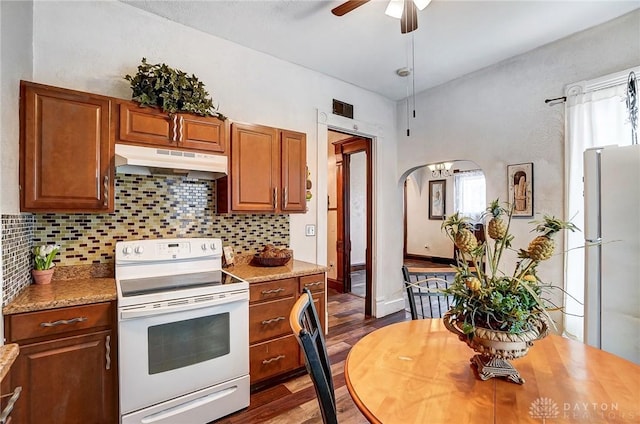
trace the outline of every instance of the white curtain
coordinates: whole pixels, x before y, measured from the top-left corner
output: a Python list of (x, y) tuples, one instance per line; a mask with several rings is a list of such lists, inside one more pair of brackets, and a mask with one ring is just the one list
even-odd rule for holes
[(461, 215), (469, 217), (473, 221), (477, 221), (486, 208), (486, 185), (484, 173), (480, 170), (472, 170), (458, 172), (454, 174), (454, 208), (456, 212), (460, 212)]
[[(600, 88), (595, 91), (571, 95), (570, 88), (566, 106), (566, 135), (565, 152), (567, 185), (566, 190), (567, 196), (566, 219), (570, 219), (582, 230), (584, 226), (583, 169), (583, 152), (589, 148), (610, 145), (631, 145), (631, 127), (626, 106), (626, 82), (612, 87)], [(568, 250), (565, 265), (565, 273), (566, 289), (569, 294), (584, 303), (584, 232), (567, 232), (566, 246)], [(583, 306), (566, 295), (564, 322), (565, 335), (578, 340), (583, 340)]]

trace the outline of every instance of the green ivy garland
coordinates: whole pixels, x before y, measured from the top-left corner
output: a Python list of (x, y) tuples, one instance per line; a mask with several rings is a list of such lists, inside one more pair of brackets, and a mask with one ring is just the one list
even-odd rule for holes
[(142, 106), (156, 106), (169, 113), (186, 112), (204, 116), (214, 116), (223, 120), (227, 118), (218, 111), (203, 84), (194, 74), (190, 76), (181, 70), (174, 69), (165, 64), (148, 64), (145, 57), (142, 61), (135, 76), (127, 75), (123, 78), (130, 82), (132, 91), (132, 100), (137, 101)]

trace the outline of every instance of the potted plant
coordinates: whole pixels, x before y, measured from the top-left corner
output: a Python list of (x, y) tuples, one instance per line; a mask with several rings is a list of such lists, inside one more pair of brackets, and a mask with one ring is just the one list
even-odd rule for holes
[(54, 245), (44, 245), (36, 246), (32, 249), (32, 253), (34, 260), (34, 268), (32, 271), (32, 275), (36, 284), (50, 284), (54, 271), (54, 266), (53, 261), (61, 246), (53, 244)]
[(185, 112), (203, 116), (213, 116), (223, 120), (227, 118), (216, 109), (203, 83), (194, 75), (190, 76), (181, 70), (172, 68), (165, 64), (148, 64), (145, 57), (143, 58), (136, 74), (132, 76), (127, 74), (124, 78), (131, 83), (132, 95), (132, 100), (136, 101), (142, 106), (158, 107), (169, 113)]
[(482, 379), (500, 375), (508, 377), (512, 381), (522, 384), (523, 380), (507, 360), (524, 356), (535, 340), (546, 336), (549, 324), (554, 324), (547, 312), (551, 305), (543, 297), (544, 291), (557, 287), (541, 282), (536, 273), (538, 265), (552, 256), (555, 248), (554, 236), (562, 230), (576, 231), (577, 227), (571, 223), (546, 215), (539, 221), (533, 221), (537, 235), (529, 244), (527, 249), (520, 249), (514, 271), (507, 273), (499, 267), (505, 250), (512, 249), (513, 236), (509, 232), (514, 206), (507, 204), (504, 208), (497, 199), (490, 204), (484, 216), (491, 218), (486, 226), (486, 242), (479, 243), (469, 227), (468, 221), (457, 213), (451, 216), (443, 223), (442, 228), (459, 250), (454, 281), (444, 292), (453, 297), (453, 306), (444, 316), (445, 326), (478, 353), (472, 359)]

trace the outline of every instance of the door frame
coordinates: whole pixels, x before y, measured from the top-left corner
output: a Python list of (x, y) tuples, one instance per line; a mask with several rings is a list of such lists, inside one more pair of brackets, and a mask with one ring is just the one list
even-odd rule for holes
[(358, 136), (354, 136), (333, 143), (335, 147), (336, 169), (337, 211), (337, 238), (336, 247), (337, 259), (336, 278), (339, 284), (342, 283), (343, 292), (351, 292), (351, 277), (350, 206), (350, 158), (352, 154), (364, 152), (366, 156), (366, 235), (365, 268), (366, 272), (365, 281), (365, 316), (370, 317), (372, 313), (372, 273), (373, 213), (373, 184), (372, 139)]

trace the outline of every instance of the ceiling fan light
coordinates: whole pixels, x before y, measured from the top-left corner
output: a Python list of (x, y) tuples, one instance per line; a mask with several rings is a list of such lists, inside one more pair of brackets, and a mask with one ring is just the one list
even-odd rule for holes
[(413, 0), (414, 3), (418, 9), (419, 10), (421, 11), (428, 6), (431, 1), (432, 0)]
[(394, 18), (399, 19), (403, 16), (402, 15), (404, 7), (404, 0), (390, 0), (390, 1), (385, 11), (385, 14)]

